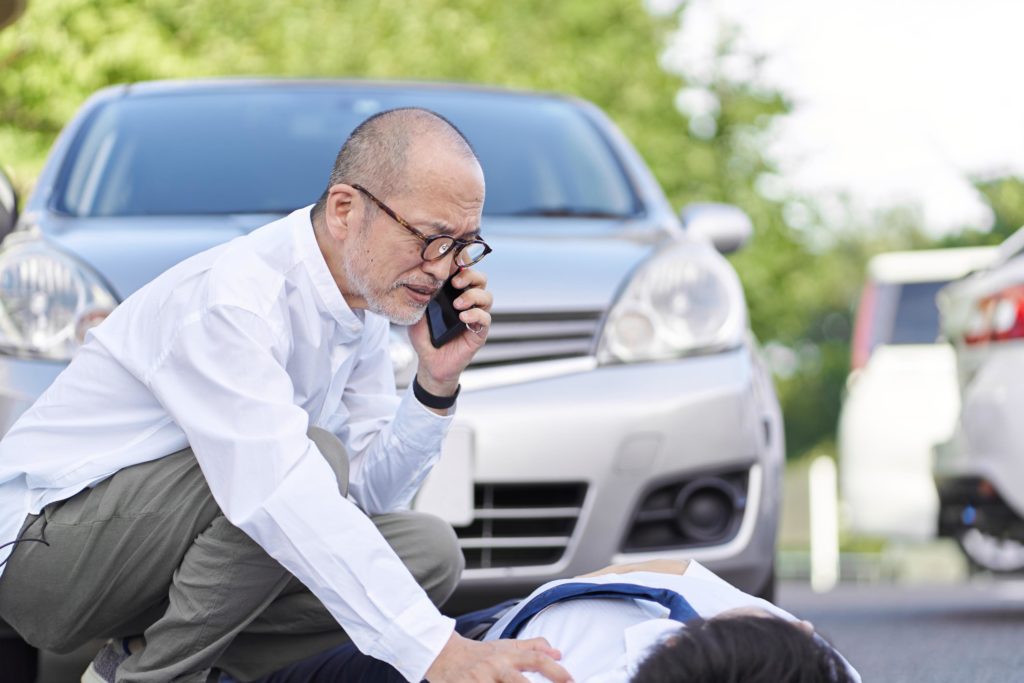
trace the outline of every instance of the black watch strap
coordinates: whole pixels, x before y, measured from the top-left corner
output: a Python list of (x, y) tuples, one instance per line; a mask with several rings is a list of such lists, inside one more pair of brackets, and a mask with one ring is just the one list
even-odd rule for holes
[(438, 396), (431, 393), (422, 387), (414, 375), (412, 386), (414, 395), (417, 400), (426, 407), (441, 410), (450, 408), (454, 405), (461, 390), (461, 384), (457, 386), (454, 394), (450, 396)]

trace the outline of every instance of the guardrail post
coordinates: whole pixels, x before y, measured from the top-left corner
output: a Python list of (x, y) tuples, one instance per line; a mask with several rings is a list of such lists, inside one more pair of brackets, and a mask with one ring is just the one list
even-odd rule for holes
[(809, 473), (810, 529), (810, 549), (811, 587), (816, 592), (828, 592), (836, 586), (839, 578), (839, 568), (838, 504), (836, 464), (832, 458), (823, 455), (815, 458), (810, 466)]

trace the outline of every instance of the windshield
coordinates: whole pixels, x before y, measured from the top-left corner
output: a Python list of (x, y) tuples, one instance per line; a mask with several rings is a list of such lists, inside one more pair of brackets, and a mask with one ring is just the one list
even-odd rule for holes
[(376, 91), (337, 87), (239, 88), (134, 96), (108, 102), (95, 111), (77, 137), (61, 172), (55, 208), (82, 217), (286, 212), (314, 202), (323, 191), (338, 149), (353, 128), (374, 112), (413, 104), (438, 111), (456, 124), (473, 144), (482, 162), (487, 183), (485, 215), (550, 215), (627, 216), (638, 212), (636, 197), (616, 157), (596, 126), (573, 105), (560, 100), (468, 91)]

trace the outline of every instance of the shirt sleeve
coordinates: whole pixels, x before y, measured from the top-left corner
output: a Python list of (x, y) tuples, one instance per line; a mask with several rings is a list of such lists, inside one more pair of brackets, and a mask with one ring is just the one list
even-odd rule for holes
[(396, 396), (393, 368), (388, 347), (389, 325), (385, 320), (367, 315), (366, 332), (357, 363), (348, 379), (338, 412), (333, 419), (337, 434), (348, 450), (350, 465), (349, 493), (367, 513), (376, 514), (407, 508), (440, 455), (443, 440), (453, 418), (439, 415), (427, 409), (416, 400), (409, 387), (400, 398)]
[(231, 306), (215, 306), (183, 322), (145, 381), (186, 435), (214, 497), (227, 519), (243, 530), (317, 596), (362, 652), (392, 664), (410, 681), (420, 681), (452, 633), (455, 622), (441, 615), (367, 516), (340, 494), (333, 471), (306, 435), (309, 416), (293, 402), (293, 385), (283, 365), (288, 341), (266, 321), (251, 312)]

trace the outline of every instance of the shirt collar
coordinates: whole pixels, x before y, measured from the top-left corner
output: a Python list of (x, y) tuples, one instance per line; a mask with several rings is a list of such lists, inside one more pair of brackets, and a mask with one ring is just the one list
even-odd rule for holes
[(626, 655), (626, 669), (630, 678), (635, 675), (640, 665), (650, 654), (652, 649), (663, 643), (674, 634), (678, 633), (683, 626), (680, 622), (668, 619), (659, 618), (645, 621), (626, 629), (624, 635)]
[(349, 307), (341, 293), (329, 269), (315, 237), (311, 217), (312, 205), (295, 211), (291, 216), (295, 241), (302, 262), (308, 274), (325, 312), (336, 321), (347, 340), (361, 336), (364, 324), (364, 316), (358, 314)]

